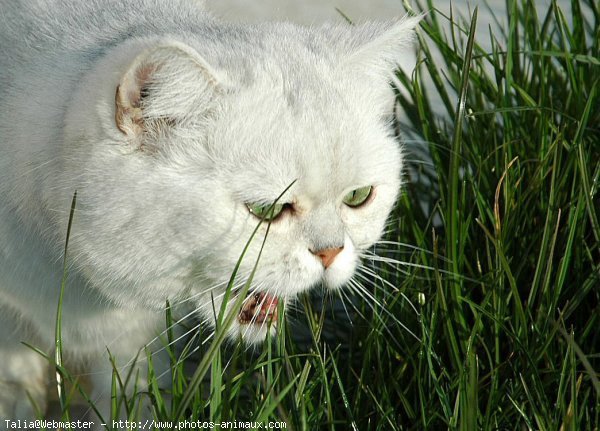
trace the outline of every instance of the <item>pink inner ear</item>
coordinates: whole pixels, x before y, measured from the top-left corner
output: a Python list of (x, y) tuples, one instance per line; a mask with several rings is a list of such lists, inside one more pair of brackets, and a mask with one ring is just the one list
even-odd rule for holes
[[(125, 134), (131, 136), (135, 136), (142, 132), (143, 128), (143, 123), (141, 109), (132, 105), (131, 104), (131, 100), (136, 98), (135, 92), (124, 90), (120, 84), (116, 89), (115, 102), (115, 122), (117, 127)], [(139, 102), (139, 93), (137, 96), (137, 102)]]
[(146, 64), (142, 64), (135, 68), (132, 79), (131, 73), (128, 73), (122, 80), (116, 90), (115, 103), (116, 107), (115, 118), (116, 125), (124, 134), (134, 136), (140, 134), (143, 130), (143, 117), (140, 105), (142, 89), (151, 79), (151, 75), (155, 72), (157, 66)]
[[(209, 66), (190, 47), (174, 42), (168, 45), (155, 47), (139, 54), (122, 77), (116, 90), (115, 105), (115, 123), (118, 129), (129, 138), (135, 140), (140, 146), (151, 147), (151, 142), (172, 128), (180, 120), (185, 120), (191, 115), (204, 115), (212, 106), (212, 102), (219, 88)], [(142, 136), (144, 142), (137, 142)], [(150, 94), (145, 90), (151, 90)]]

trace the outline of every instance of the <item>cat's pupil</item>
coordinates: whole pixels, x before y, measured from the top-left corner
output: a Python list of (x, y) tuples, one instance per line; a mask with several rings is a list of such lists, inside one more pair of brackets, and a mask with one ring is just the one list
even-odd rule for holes
[(355, 208), (360, 206), (364, 204), (368, 200), (371, 195), (373, 188), (372, 186), (364, 186), (366, 187), (361, 187), (353, 190), (349, 192), (344, 196), (343, 201), (348, 206)]

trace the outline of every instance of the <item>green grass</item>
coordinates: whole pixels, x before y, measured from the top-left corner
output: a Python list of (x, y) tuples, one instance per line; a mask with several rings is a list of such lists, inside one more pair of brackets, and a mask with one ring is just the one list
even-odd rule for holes
[[(359, 279), (369, 293), (344, 299), (353, 323), (330, 308), (328, 298), (302, 297), (301, 311), (280, 322), (280, 334), (257, 351), (223, 344), (220, 335), (193, 360), (197, 371), (192, 377), (178, 358), (187, 352), (172, 352), (173, 399), (166, 401), (153, 379), (148, 390), (156, 419), (284, 421), (293, 430), (525, 429), (556, 430), (598, 429), (600, 425), (600, 229), (598, 189), (600, 182), (600, 10), (593, 0), (572, 0), (570, 23), (555, 3), (539, 17), (532, 2), (507, 2), (507, 33), (489, 32), (490, 50), (484, 50), (473, 36), (476, 14), (463, 21), (455, 18), (449, 33), (443, 34), (448, 20), (428, 4), (419, 8), (432, 10), (423, 21), (420, 34), (419, 67), (413, 76), (399, 76), (405, 88), (397, 94), (404, 113), (399, 130), (412, 130), (429, 153), (424, 162), (413, 161), (407, 170), (408, 182), (394, 212), (385, 240), (374, 249), (387, 260), (373, 259), (364, 265), (380, 275), (369, 283)], [(424, 78), (434, 80), (436, 96), (434, 100), (424, 90)], [(302, 325), (309, 328), (307, 341), (294, 335)], [(135, 416), (135, 399), (128, 410)], [(418, 159), (415, 149), (408, 159)]]

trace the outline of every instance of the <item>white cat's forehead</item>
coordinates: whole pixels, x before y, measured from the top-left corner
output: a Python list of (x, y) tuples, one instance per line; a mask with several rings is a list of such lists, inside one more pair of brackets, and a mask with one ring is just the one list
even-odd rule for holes
[(313, 35), (306, 29), (294, 27), (297, 37), (284, 33), (285, 40), (262, 39), (258, 53), (238, 65), (234, 59), (222, 64), (229, 72), (231, 86), (224, 95), (209, 142), (209, 150), (234, 193), (244, 194), (246, 200), (273, 200), (295, 180), (291, 192), (330, 198), (348, 189), (386, 181), (386, 176), (397, 177), (400, 169), (400, 158), (398, 146), (381, 118), (381, 111), (375, 112), (381, 102), (369, 97), (369, 84), (361, 77), (339, 72), (339, 56), (329, 44)]
[(338, 96), (311, 100), (297, 93), (298, 101), (291, 103), (284, 91), (274, 91), (269, 94), (242, 94), (236, 104), (227, 109), (214, 132), (211, 152), (218, 161), (224, 177), (230, 178), (232, 193), (243, 194), (245, 200), (273, 200), (295, 180), (289, 195), (301, 194), (329, 199), (349, 188), (363, 186), (385, 181), (385, 175), (395, 175), (399, 168), (397, 143), (388, 136), (382, 124), (349, 104), (340, 94), (333, 91), (323, 94)]

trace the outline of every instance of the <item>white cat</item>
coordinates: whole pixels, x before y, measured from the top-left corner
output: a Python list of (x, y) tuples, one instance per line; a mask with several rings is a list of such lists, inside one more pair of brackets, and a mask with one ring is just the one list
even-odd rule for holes
[[(360, 251), (370, 247), (379, 237), (401, 186), (402, 155), (390, 126), (394, 97), (389, 78), (398, 64), (414, 61), (409, 48), (417, 18), (352, 26), (344, 23), (307, 28), (290, 24), (234, 25), (213, 20), (196, 2), (181, 0), (85, 0), (10, 0), (0, 4), (0, 419), (24, 419), (35, 415), (28, 396), (44, 411), (48, 362), (20, 342), (25, 341), (51, 354), (69, 209), (75, 190), (78, 197), (69, 247), (69, 277), (65, 292), (62, 336), (66, 359), (106, 373), (93, 372), (94, 398), (109, 393), (110, 375), (107, 347), (122, 366), (133, 358), (139, 349), (164, 330), (164, 302), (192, 304), (203, 320), (212, 323), (233, 269), (260, 216), (291, 183), (277, 205), (251, 290), (229, 332), (233, 338), (241, 335), (250, 342), (262, 341), (273, 326), (277, 304), (292, 301), (300, 293), (320, 283), (335, 290), (352, 278)], [(265, 223), (243, 259), (236, 289), (246, 280), (258, 256)]]

